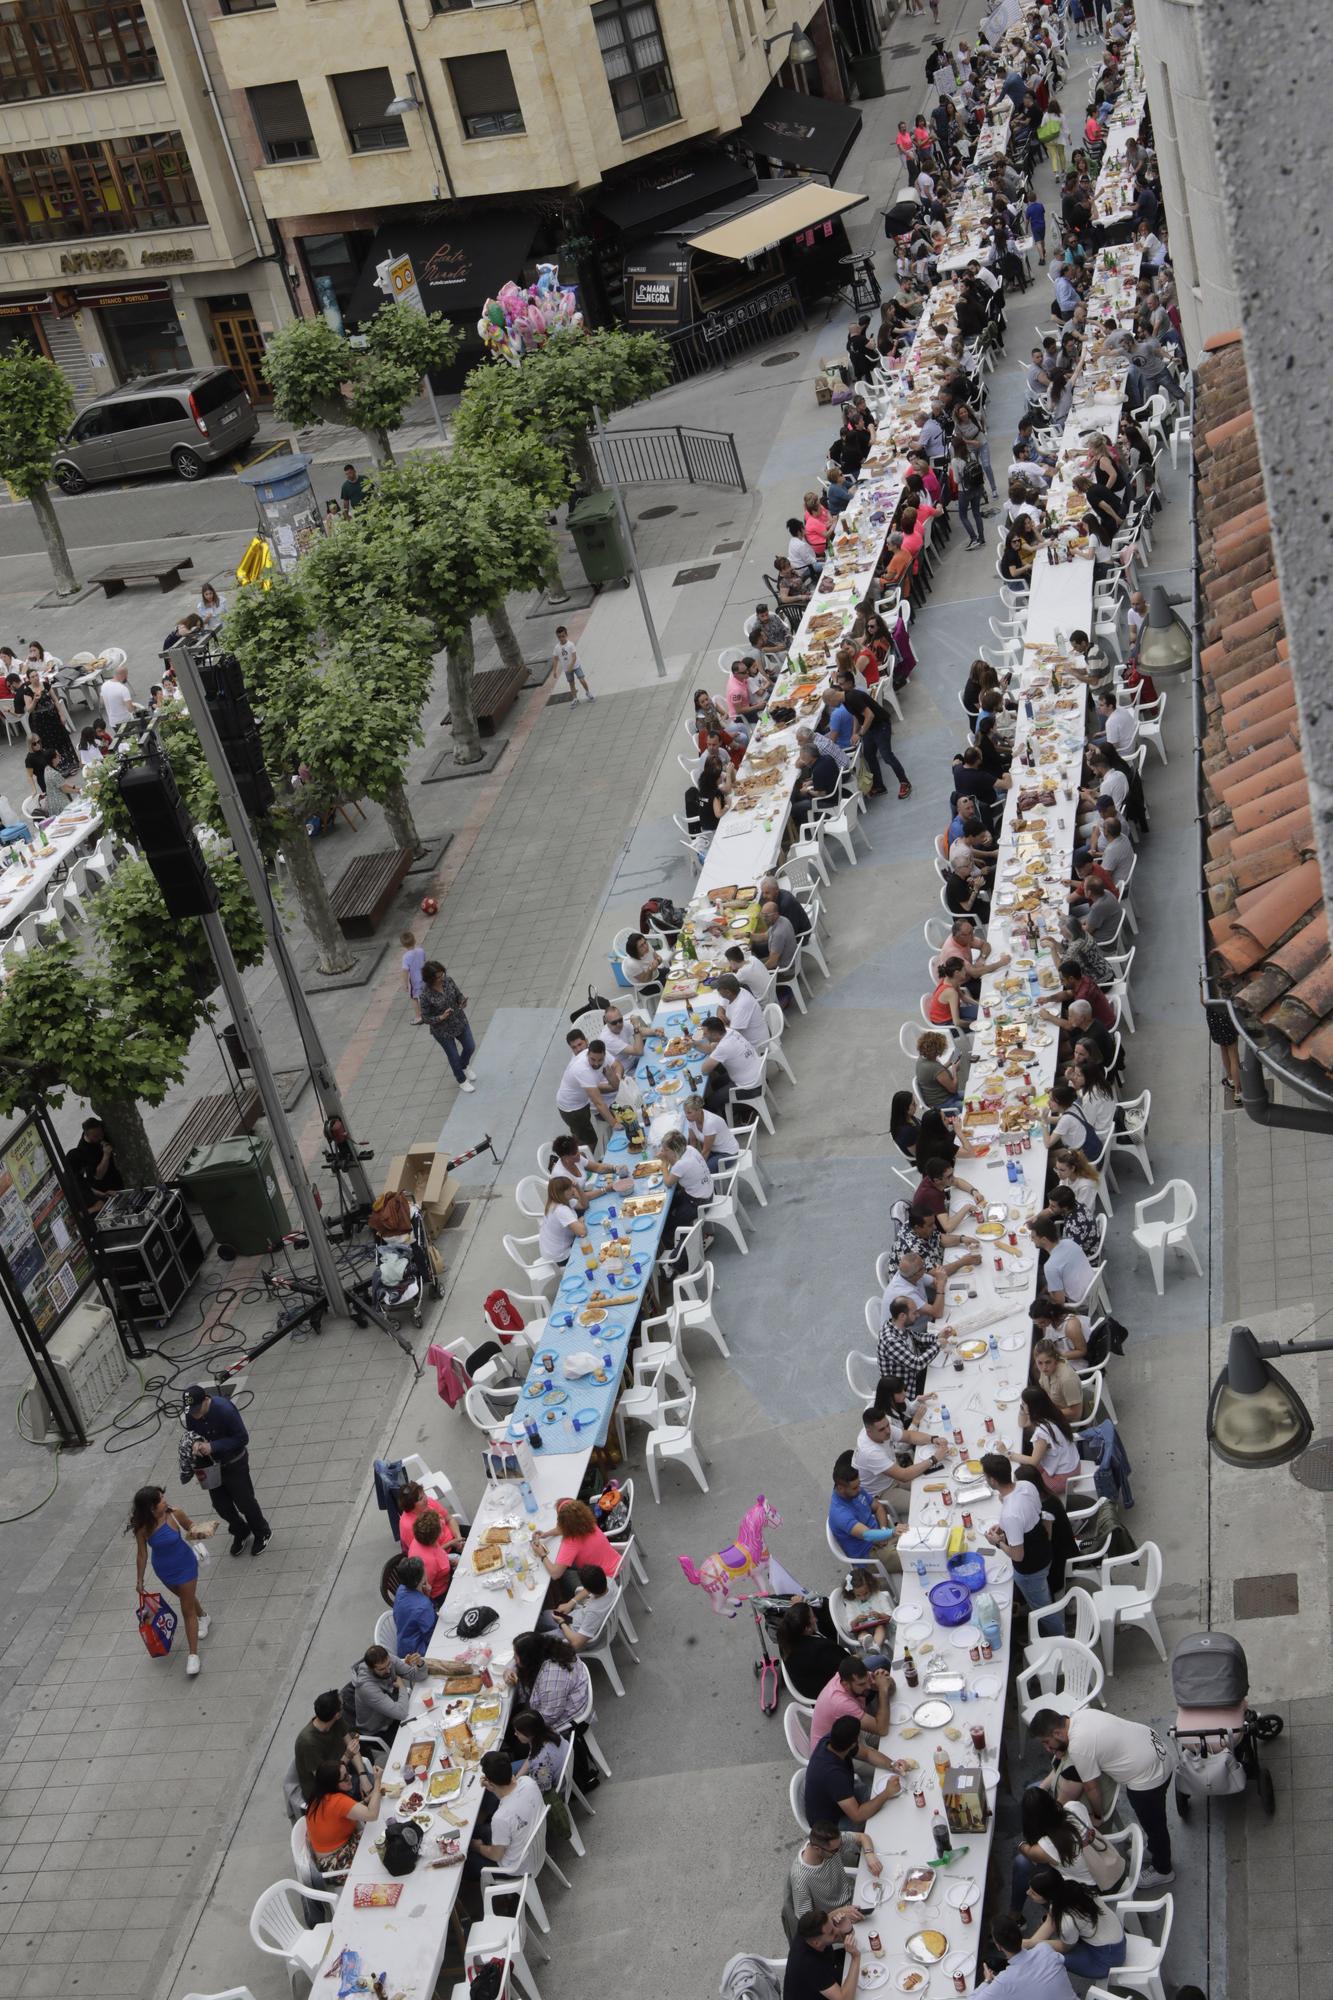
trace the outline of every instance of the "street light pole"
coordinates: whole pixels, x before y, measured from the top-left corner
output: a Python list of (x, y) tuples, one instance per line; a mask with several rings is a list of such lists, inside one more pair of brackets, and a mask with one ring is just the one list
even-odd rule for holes
[(1227, 1362), (1212, 1386), (1207, 1417), (1207, 1435), (1210, 1449), (1225, 1462), (1241, 1469), (1268, 1469), (1293, 1462), (1308, 1449), (1313, 1433), (1313, 1422), (1299, 1394), (1279, 1371), (1269, 1365), (1271, 1359), (1333, 1352), (1333, 1340), (1258, 1341), (1249, 1326), (1238, 1323), (1230, 1331)]
[[(168, 652), (215, 783), (227, 828), (268, 938), (271, 954), (290, 1010), (296, 1023), (325, 1126), (337, 1119), (351, 1135), (338, 1084), (292, 960), (286, 934), (273, 903), (269, 881), (220, 738), (206, 700), (197, 665), (189, 646), (180, 642)], [(354, 1145), (350, 1147), (344, 1168), (356, 1203), (369, 1207), (375, 1198)]]
[[(608, 483), (613, 494), (654, 659), (658, 679), (667, 679), (667, 670), (638, 559), (637, 551), (622, 490), (615, 473), (609, 450), (605, 455)], [(599, 409), (594, 404), (593, 411), (599, 440), (606, 444), (608, 437)]]

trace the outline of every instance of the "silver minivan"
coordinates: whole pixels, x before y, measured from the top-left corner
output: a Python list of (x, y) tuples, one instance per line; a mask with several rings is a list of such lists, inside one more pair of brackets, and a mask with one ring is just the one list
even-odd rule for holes
[(198, 479), (208, 463), (233, 454), (255, 436), (259, 421), (239, 378), (228, 368), (176, 371), (139, 378), (94, 400), (83, 409), (58, 451), (53, 476), (66, 494), (82, 493), (90, 484), (169, 469), (185, 480)]

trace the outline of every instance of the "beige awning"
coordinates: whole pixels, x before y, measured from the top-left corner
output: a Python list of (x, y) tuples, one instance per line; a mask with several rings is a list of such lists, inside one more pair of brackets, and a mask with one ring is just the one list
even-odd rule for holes
[(866, 203), (867, 195), (850, 193), (807, 181), (763, 204), (688, 240), (690, 248), (728, 259), (741, 260), (757, 255), (796, 234)]

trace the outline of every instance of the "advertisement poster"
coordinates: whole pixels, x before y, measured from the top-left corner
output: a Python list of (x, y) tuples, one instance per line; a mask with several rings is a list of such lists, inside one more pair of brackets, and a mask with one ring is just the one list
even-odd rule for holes
[(0, 1250), (41, 1340), (45, 1341), (93, 1278), (92, 1259), (61, 1188), (39, 1129), (31, 1123), (22, 1128), (0, 1152)]

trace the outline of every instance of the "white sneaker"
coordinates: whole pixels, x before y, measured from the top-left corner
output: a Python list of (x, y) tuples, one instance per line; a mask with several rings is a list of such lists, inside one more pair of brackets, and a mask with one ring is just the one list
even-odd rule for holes
[(476, 1086), (472, 1081), (465, 1078), (461, 1083), (459, 1087), (461, 1092), (468, 1093), (474, 1093)]
[(1175, 1879), (1174, 1869), (1161, 1874), (1150, 1867), (1142, 1870), (1137, 1887), (1144, 1889), (1155, 1890), (1173, 1883)]
[(187, 1677), (197, 1676), (201, 1669), (201, 1661), (198, 1653), (191, 1653), (188, 1657), (186, 1671)]
[(199, 1614), (197, 1635), (200, 1641), (208, 1636), (210, 1628), (210, 1617), (204, 1613)]

